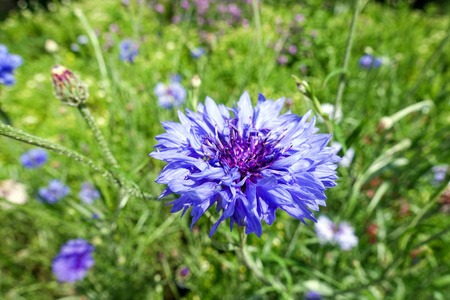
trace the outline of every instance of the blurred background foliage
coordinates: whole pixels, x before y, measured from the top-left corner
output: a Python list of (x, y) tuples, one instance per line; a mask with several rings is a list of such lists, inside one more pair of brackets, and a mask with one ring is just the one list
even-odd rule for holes
[[(164, 164), (148, 157), (162, 128), (159, 121), (176, 119), (176, 111), (159, 108), (153, 89), (158, 81), (168, 82), (173, 74), (180, 74), (189, 96), (185, 106), (192, 109), (193, 89), (190, 80), (197, 74), (202, 80), (198, 98), (202, 101), (207, 95), (230, 107), (246, 89), (255, 101), (258, 91), (270, 98), (288, 97), (293, 113), (303, 114), (314, 107), (297, 89), (292, 74), (310, 83), (321, 103), (334, 103), (352, 16), (352, 1), (263, 1), (259, 5), (262, 41), (258, 40), (253, 7), (242, 0), (242, 22), (229, 22), (211, 11), (212, 24), (199, 22), (192, 9), (176, 25), (173, 18), (179, 11), (179, 1), (131, 1), (126, 6), (120, 1), (75, 1), (19, 2), (6, 18), (9, 2), (3, 0), (0, 42), (25, 60), (16, 73), (17, 82), (12, 88), (0, 87), (1, 106), (11, 117), (15, 127), (64, 145), (96, 160), (102, 156), (84, 122), (72, 108), (62, 106), (53, 95), (50, 77), (51, 66), (62, 64), (78, 74), (88, 85), (91, 96), (88, 104), (124, 171), (145, 191), (157, 196), (164, 188), (153, 183)], [(339, 185), (327, 192), (327, 206), (319, 212), (337, 220), (347, 220), (355, 227), (360, 245), (347, 253), (331, 245), (320, 245), (312, 223), (306, 227), (280, 211), (273, 226), (263, 225), (263, 237), (249, 236), (249, 250), (268, 273), (282, 281), (292, 299), (302, 299), (308, 290), (318, 290), (327, 299), (446, 299), (450, 293), (448, 194), (443, 194), (449, 178), (440, 183), (433, 181), (432, 167), (450, 162), (450, 55), (448, 5), (430, 1), (426, 6), (420, 1), (369, 1), (364, 6), (358, 20), (343, 100), (343, 115), (334, 135), (356, 151), (350, 168), (339, 167)], [(229, 233), (227, 225), (222, 225), (212, 239), (208, 238), (209, 229), (217, 217), (217, 213), (199, 220), (193, 231), (189, 230), (190, 216), (171, 215), (164, 202), (131, 198), (121, 213), (116, 229), (110, 229), (115, 216), (110, 203), (115, 203), (118, 191), (101, 176), (65, 157), (50, 152), (50, 163), (38, 170), (26, 170), (19, 164), (19, 157), (30, 146), (2, 137), (0, 149), (0, 179), (14, 179), (25, 184), (30, 199), (26, 205), (0, 209), (0, 297), (7, 299), (76, 299), (80, 296), (95, 299), (278, 299), (278, 293), (255, 278), (237, 258), (233, 250), (238, 232)], [(51, 261), (65, 241), (79, 237), (85, 238), (95, 245), (95, 266), (84, 280), (74, 285), (58, 283), (51, 272)], [(52, 177), (61, 180), (71, 187), (71, 194), (56, 205), (45, 205), (35, 200), (38, 188), (46, 185)], [(77, 192), (82, 182), (91, 180), (99, 189), (102, 196), (92, 207), (81, 204)], [(434, 104), (407, 115), (386, 130), (380, 120), (425, 99)], [(139, 43), (139, 54), (133, 64), (119, 61), (119, 42), (126, 37)], [(358, 59), (366, 53), (382, 59), (381, 68), (368, 70), (359, 68)], [(74, 51), (70, 48), (80, 35), (88, 35), (89, 43)], [(206, 48), (206, 55), (197, 59), (191, 57), (190, 50), (200, 46)], [(89, 22), (87, 29), (73, 11), (80, 8)], [(95, 46), (97, 38), (106, 67), (103, 71)], [(179, 274), (185, 266), (191, 271), (187, 278)], [(288, 49), (293, 44), (299, 51), (289, 56)], [(90, 219), (93, 212), (100, 213), (100, 220)], [(48, 47), (49, 39), (56, 43), (57, 49)], [(161, 14), (155, 7), (159, 3), (165, 7)], [(295, 21), (298, 13), (304, 17), (302, 22)]]

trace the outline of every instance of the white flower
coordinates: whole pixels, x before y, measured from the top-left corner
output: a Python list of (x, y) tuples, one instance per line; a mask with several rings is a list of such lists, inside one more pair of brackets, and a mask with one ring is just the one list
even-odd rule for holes
[(321, 244), (323, 244), (334, 241), (333, 240), (334, 232), (335, 225), (334, 224), (328, 217), (321, 215), (317, 220), (317, 222), (315, 226), (315, 230)]
[[(353, 148), (349, 148), (346, 153), (342, 158), (340, 162), (338, 163), (343, 167), (348, 168), (351, 164), (355, 154), (355, 152)], [(334, 153), (336, 154), (342, 149), (342, 145), (338, 142), (334, 141), (333, 143), (332, 141), (331, 147), (336, 150), (335, 151)]]
[[(334, 118), (335, 123), (339, 123), (341, 121), (343, 113), (342, 114), (342, 109), (338, 109), (336, 112), (336, 115), (334, 115), (335, 111), (334, 105), (327, 103), (323, 103), (325, 104), (321, 104), (321, 108), (324, 113), (328, 114), (329, 117), (332, 121)], [(324, 122), (324, 120), (319, 114), (318, 119), (318, 121), (323, 122)]]
[[(0, 197), (5, 199), (11, 203), (21, 205), (25, 204), (27, 201), (27, 196), (26, 189), (25, 185), (21, 184), (14, 180), (10, 179), (8, 179), (0, 182)], [(3, 204), (4, 207), (8, 207), (8, 205)]]

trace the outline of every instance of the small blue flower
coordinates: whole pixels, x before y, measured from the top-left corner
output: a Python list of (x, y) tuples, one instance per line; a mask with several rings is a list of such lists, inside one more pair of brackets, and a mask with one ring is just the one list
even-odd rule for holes
[(206, 51), (205, 48), (201, 47), (198, 47), (191, 50), (191, 56), (196, 59), (197, 59), (205, 55)]
[(358, 238), (354, 234), (354, 230), (352, 226), (346, 222), (341, 222), (338, 227), (327, 217), (323, 215), (319, 217), (315, 226), (315, 230), (321, 244), (325, 244), (329, 243), (333, 244), (337, 243), (343, 251), (347, 251), (354, 247), (358, 245)]
[(23, 64), (23, 61), (21, 56), (14, 54), (10, 54), (7, 47), (0, 43), (0, 84), (11, 86), (15, 83), (14, 70)]
[(253, 109), (249, 94), (245, 92), (240, 98), (236, 106), (230, 109), (221, 104), (217, 105), (211, 98), (207, 97), (204, 105), (200, 103), (197, 108), (198, 113), (186, 109), (187, 116), (179, 111), (178, 116), (181, 122), (161, 122), (167, 132), (155, 137), (158, 141), (157, 148), (150, 156), (168, 163), (155, 182), (169, 185), (159, 198), (175, 193), (181, 195), (178, 199), (172, 202), (172, 213), (183, 210), (182, 215), (190, 208), (193, 217), (191, 227), (196, 223), (206, 210), (215, 205), (217, 212), (224, 212), (210, 230), (211, 237), (221, 222), (230, 218), (230, 230), (234, 224), (245, 226), (246, 234), (255, 233), (259, 238), (262, 233), (262, 220), (271, 225), (275, 219), (275, 210), (280, 209), (305, 223), (304, 219), (316, 220), (312, 211), (319, 211), (319, 205), (326, 206), (324, 190), (335, 186), (337, 163), (340, 159), (328, 145), (332, 135), (316, 133), (319, 129), (315, 127), (315, 116), (308, 122), (311, 112), (301, 117), (290, 112), (280, 115), (286, 99), (268, 100), (260, 93), (257, 105)]
[(61, 181), (54, 179), (49, 182), (49, 183), (47, 187), (45, 187), (39, 188), (38, 195), (39, 193), (39, 198), (43, 201), (50, 204), (53, 204), (57, 202), (69, 194), (70, 190), (68, 186), (64, 185)]
[(139, 47), (138, 43), (130, 39), (126, 39), (122, 41), (121, 41), (119, 45), (120, 53), (120, 59), (123, 61), (127, 61), (131, 63), (133, 63), (135, 58), (138, 54)]
[(443, 165), (437, 165), (433, 167), (432, 168), (432, 172), (434, 173), (433, 178), (435, 182), (435, 183), (439, 184), (440, 183), (444, 180), (449, 169), (449, 165), (445, 164), (441, 164)]
[(92, 254), (95, 248), (95, 247), (83, 239), (74, 239), (69, 241), (61, 247), (59, 254), (54, 259), (52, 265), (52, 270), (53, 272), (60, 282), (64, 282), (75, 283), (76, 281), (84, 279), (88, 270), (95, 264)]
[(78, 44), (76, 43), (71, 43), (70, 48), (73, 52), (79, 52), (80, 48)]
[(46, 150), (39, 148), (29, 150), (21, 155), (20, 160), (21, 163), (25, 168), (32, 169), (38, 168), (42, 166), (47, 162), (48, 158), (48, 154)]
[(85, 183), (82, 183), (81, 189), (79, 193), (79, 198), (84, 202), (88, 204), (92, 204), (94, 201), (100, 197), (100, 192), (96, 189), (95, 188), (92, 183), (88, 182), (83, 182)]
[(185, 89), (180, 82), (172, 80), (170, 84), (167, 87), (164, 83), (160, 82), (155, 86), (154, 91), (155, 94), (158, 98), (158, 105), (164, 108), (169, 109), (173, 107), (178, 107), (184, 104), (186, 97), (187, 93)]
[(79, 35), (77, 38), (78, 43), (82, 45), (84, 45), (88, 44), (89, 40), (89, 38), (85, 35)]
[(305, 300), (323, 300), (322, 295), (320, 293), (313, 291), (308, 291), (304, 299)]
[(364, 55), (360, 58), (359, 63), (359, 67), (363, 69), (378, 69), (382, 64), (382, 62), (380, 58), (375, 58), (371, 55)]

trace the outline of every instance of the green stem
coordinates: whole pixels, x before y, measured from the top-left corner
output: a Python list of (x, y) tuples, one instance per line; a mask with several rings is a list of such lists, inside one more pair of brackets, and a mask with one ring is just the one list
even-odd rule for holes
[(284, 293), (285, 288), (280, 282), (273, 279), (265, 276), (261, 270), (255, 263), (250, 256), (247, 251), (246, 246), (247, 235), (245, 233), (245, 226), (238, 226), (239, 240), (239, 249), (238, 247), (239, 254), (243, 262), (252, 273), (252, 275), (260, 280), (267, 285), (272, 286), (282, 293)]
[(99, 42), (97, 37), (91, 27), (87, 19), (82, 10), (78, 8), (74, 10), (75, 15), (78, 17), (90, 39), (92, 43), (98, 64), (102, 78), (103, 84), (109, 84), (108, 76), (107, 71), (106, 65), (104, 60)]
[[(360, 9), (360, 0), (355, 0), (353, 15), (351, 23), (351, 27), (349, 36), (347, 41), (342, 68), (343, 70), (347, 70), (350, 58), (351, 50), (355, 34), (356, 24)], [(342, 105), (341, 102), (346, 82), (346, 76), (347, 72), (340, 73), (341, 74), (334, 106), (334, 110), (332, 119), (334, 119), (337, 111), (341, 108)]]
[(80, 104), (78, 108), (82, 116), (93, 133), (96, 140), (101, 150), (105, 155), (106, 160), (109, 165), (116, 169), (121, 169), (117, 161), (108, 146), (106, 142), (91, 113), (89, 109), (85, 104)]
[(259, 65), (258, 80), (259, 88), (263, 87), (262, 86), (263, 72), (262, 73), (263, 64), (262, 62), (263, 58), (263, 54), (262, 35), (261, 24), (260, 13), (257, 0), (252, 0), (252, 6), (255, 19), (255, 23), (257, 34), (258, 49), (259, 59)]
[[(32, 145), (47, 149), (64, 156), (71, 158), (84, 164), (90, 167), (97, 172), (98, 172), (108, 180), (116, 185), (121, 186), (120, 178), (116, 172), (109, 170), (107, 170), (100, 166), (90, 159), (82, 155), (77, 152), (60, 145), (24, 132), (20, 130), (0, 122), (0, 135)], [(127, 191), (132, 195), (139, 198), (155, 200), (158, 198), (148, 193), (142, 193), (137, 187), (132, 186), (127, 188)]]

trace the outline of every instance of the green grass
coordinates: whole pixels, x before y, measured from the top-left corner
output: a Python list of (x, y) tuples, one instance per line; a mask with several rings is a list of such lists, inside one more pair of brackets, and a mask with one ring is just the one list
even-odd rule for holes
[[(356, 153), (352, 166), (347, 169), (339, 167), (339, 186), (327, 191), (327, 206), (319, 212), (333, 219), (348, 220), (355, 228), (360, 244), (347, 253), (332, 245), (320, 246), (311, 221), (307, 227), (280, 210), (272, 227), (263, 223), (263, 238), (250, 235), (247, 242), (251, 254), (267, 275), (277, 278), (286, 288), (284, 295), (258, 280), (231, 249), (238, 240), (237, 230), (229, 233), (228, 224), (221, 225), (212, 239), (208, 238), (209, 230), (219, 215), (213, 211), (199, 220), (194, 231), (190, 231), (190, 216), (171, 215), (166, 203), (131, 197), (120, 213), (115, 230), (111, 230), (119, 190), (98, 173), (66, 157), (50, 152), (50, 162), (39, 170), (26, 170), (19, 164), (19, 156), (31, 146), (1, 136), (0, 179), (12, 178), (26, 184), (29, 197), (27, 205), (5, 209), (0, 206), (0, 299), (84, 299), (177, 299), (278, 299), (283, 296), (301, 300), (308, 290), (318, 290), (330, 299), (444, 299), (449, 293), (449, 219), (438, 200), (445, 186), (432, 184), (432, 166), (450, 161), (450, 56), (450, 42), (437, 49), (448, 33), (449, 19), (432, 11), (413, 11), (405, 7), (392, 8), (369, 2), (359, 15), (343, 99), (344, 120), (336, 127), (335, 137), (350, 141)], [(291, 97), (293, 101), (292, 112), (302, 115), (314, 106), (297, 90), (293, 74), (310, 83), (321, 103), (334, 103), (339, 76), (333, 76), (323, 85), (328, 75), (341, 68), (353, 9), (344, 1), (333, 5), (310, 0), (300, 4), (273, 5), (263, 4), (260, 11), (263, 49), (259, 48), (252, 15), (249, 28), (216, 26), (224, 32), (208, 49), (208, 54), (197, 61), (189, 56), (189, 47), (200, 46), (198, 26), (192, 22), (173, 26), (152, 10), (137, 7), (136, 2), (127, 10), (117, 1), (80, 1), (68, 6), (56, 5), (56, 11), (17, 12), (1, 23), (0, 40), (13, 53), (21, 54), (25, 63), (16, 72), (17, 83), (11, 88), (0, 87), (1, 106), (13, 119), (16, 128), (63, 145), (100, 162), (103, 158), (91, 133), (75, 108), (61, 106), (51, 90), (50, 67), (62, 63), (81, 77), (89, 86), (90, 97), (87, 103), (125, 173), (145, 191), (157, 196), (165, 188), (153, 182), (165, 164), (147, 157), (163, 128), (158, 121), (177, 120), (176, 110), (168, 111), (159, 107), (152, 89), (158, 81), (168, 82), (171, 74), (181, 74), (191, 96), (190, 80), (196, 73), (201, 77), (200, 102), (207, 96), (231, 106), (246, 89), (255, 101), (258, 91), (270, 98)], [(95, 265), (84, 280), (72, 285), (58, 283), (51, 271), (51, 262), (63, 243), (78, 236), (95, 244)], [(305, 14), (303, 38), (316, 29), (319, 34), (304, 51), (301, 59), (286, 66), (278, 66), (276, 50), (265, 46), (285, 39), (276, 30), (276, 19), (283, 18), (284, 29), (297, 13)], [(69, 45), (86, 30), (74, 13), (75, 8), (81, 8), (92, 27), (106, 33), (111, 22), (119, 25), (120, 34), (112, 34), (115, 46), (102, 52), (107, 74), (101, 74), (92, 42), (82, 47), (79, 53), (70, 52)], [(55, 177), (70, 185), (71, 194), (56, 205), (45, 205), (36, 201), (37, 190)], [(407, 115), (386, 132), (376, 130), (380, 120), (424, 99), (433, 101), (434, 107)], [(127, 37), (140, 41), (139, 56), (134, 64), (125, 64), (118, 59), (118, 42)], [(77, 195), (82, 181), (94, 181), (103, 196), (92, 206), (82, 205)], [(366, 52), (382, 57), (384, 62), (378, 70), (366, 71), (358, 69), (358, 58)], [(366, 229), (369, 224), (378, 224), (377, 242), (370, 244)], [(60, 49), (56, 54), (46, 53), (44, 46), (46, 39), (56, 40)], [(399, 143), (410, 145), (388, 157), (384, 154)], [(180, 279), (179, 270), (186, 265), (192, 272), (187, 280)], [(371, 168), (379, 157), (386, 164), (373, 172)], [(100, 221), (89, 220), (90, 211), (102, 214)], [(301, 63), (308, 67), (307, 76), (299, 73)], [(416, 262), (409, 253), (419, 249)], [(190, 96), (185, 107), (192, 108)], [(298, 228), (298, 240), (292, 239)], [(292, 242), (292, 253), (286, 253)]]

